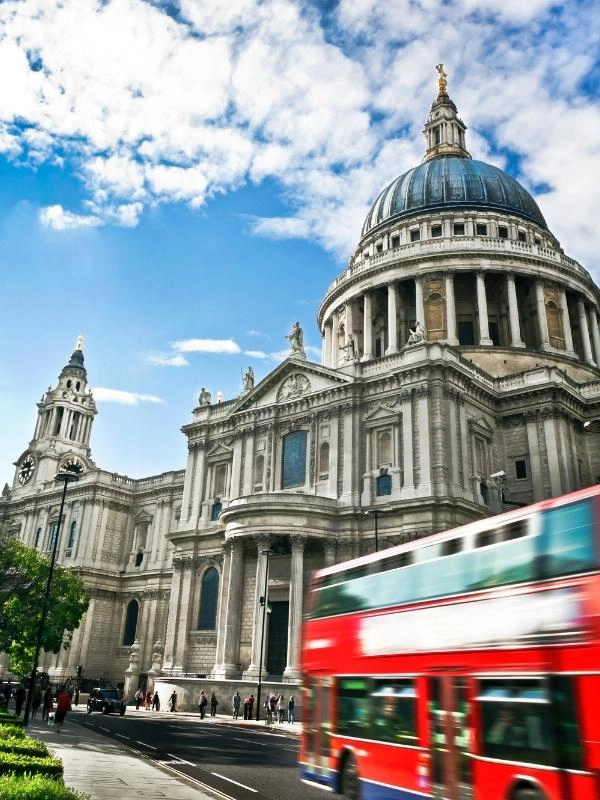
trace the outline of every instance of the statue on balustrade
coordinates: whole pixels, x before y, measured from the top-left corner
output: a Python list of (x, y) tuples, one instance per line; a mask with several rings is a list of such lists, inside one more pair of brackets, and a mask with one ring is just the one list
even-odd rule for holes
[(356, 360), (357, 356), (357, 350), (355, 341), (352, 333), (348, 333), (348, 338), (346, 343), (339, 348), (344, 352), (344, 361), (348, 362), (352, 362)]
[(303, 344), (303, 331), (298, 322), (295, 322), (290, 332), (286, 337), (290, 343), (291, 356), (301, 356), (305, 359), (306, 355)]
[(200, 406), (209, 406), (211, 403), (211, 393), (202, 387), (200, 392), (198, 401)]
[(252, 390), (254, 388), (255, 378), (253, 369), (250, 365), (246, 372), (243, 376), (243, 388), (245, 392)]
[(407, 343), (409, 345), (413, 345), (420, 344), (427, 341), (426, 336), (426, 332), (425, 330), (419, 321), (416, 321), (414, 328), (410, 328), (410, 334)]

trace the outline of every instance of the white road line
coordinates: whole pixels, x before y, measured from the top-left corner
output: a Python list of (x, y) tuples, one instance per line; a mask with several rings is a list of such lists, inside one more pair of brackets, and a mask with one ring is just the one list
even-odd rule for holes
[(115, 736), (128, 740), (130, 740), (130, 737), (120, 734), (116, 733)]
[(100, 729), (108, 732), (111, 732), (111, 730), (105, 727), (99, 726), (98, 726)]
[(154, 750), (155, 750), (159, 749), (139, 740), (133, 740), (137, 743), (144, 746)]
[(244, 784), (224, 776), (215, 772), (211, 772), (211, 774), (219, 778), (236, 785), (242, 788), (244, 788), (254, 793), (258, 793), (258, 790), (255, 789)]
[(183, 759), (182, 758), (170, 753), (166, 754), (172, 757), (171, 758), (175, 759), (178, 763), (181, 763), (186, 764), (190, 766), (195, 767), (196, 765), (190, 762)]
[(265, 747), (270, 746), (266, 743), (262, 743), (236, 737), (229, 737), (233, 740), (239, 741), (256, 746), (263, 746)]

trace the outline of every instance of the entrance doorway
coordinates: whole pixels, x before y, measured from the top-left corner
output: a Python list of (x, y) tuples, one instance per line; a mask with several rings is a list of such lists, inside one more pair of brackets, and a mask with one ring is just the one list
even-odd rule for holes
[(286, 667), (287, 661), (288, 622), (289, 612), (289, 602), (285, 601), (279, 602), (270, 602), (271, 610), (269, 617), (267, 649), (266, 667), (267, 671), (270, 676), (282, 676)]

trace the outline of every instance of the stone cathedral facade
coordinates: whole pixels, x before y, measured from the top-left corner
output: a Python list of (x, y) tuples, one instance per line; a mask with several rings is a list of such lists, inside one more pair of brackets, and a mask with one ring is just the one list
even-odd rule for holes
[(376, 524), (381, 548), (600, 481), (600, 291), (586, 270), (563, 251), (529, 192), (502, 170), (469, 157), (464, 127), (442, 81), (425, 126), (426, 152), (422, 163), (389, 183), (374, 203), (346, 269), (331, 284), (320, 306), (317, 321), (323, 344), (322, 364), (306, 361), (298, 326), (291, 332), (291, 355), (256, 385), (250, 373), (240, 396), (214, 404), (205, 390), (183, 431), (188, 440), (187, 468), (137, 480), (98, 468), (91, 458), (90, 437), (96, 410), (80, 343), (56, 383), (41, 397), (33, 439), (17, 457), (14, 480), (0, 498), (0, 522), (29, 544), (49, 552), (55, 535), (61, 488), (52, 481), (57, 470), (65, 466), (79, 471), (80, 481), (69, 488), (58, 559), (80, 570), (90, 588), (91, 604), (69, 650), (45, 658), (44, 667), (56, 678), (72, 674), (80, 663), (86, 675), (122, 682), (126, 673), (177, 682), (200, 674), (213, 681), (256, 680), (259, 670), (262, 623), (261, 597), (267, 587), (270, 610), (263, 649), (263, 676), (294, 684), (300, 677), (300, 634), (311, 570), (373, 550)]

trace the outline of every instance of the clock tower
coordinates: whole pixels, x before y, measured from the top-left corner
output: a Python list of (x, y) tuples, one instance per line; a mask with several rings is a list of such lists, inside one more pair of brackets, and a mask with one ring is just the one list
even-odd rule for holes
[(38, 404), (38, 415), (33, 438), (28, 448), (16, 462), (16, 471), (13, 488), (18, 489), (34, 483), (51, 481), (59, 470), (68, 469), (82, 473), (93, 465), (89, 443), (93, 419), (97, 412), (91, 390), (87, 388), (87, 374), (84, 364), (83, 339), (80, 335), (77, 340), (76, 347), (69, 360), (60, 373), (57, 385), (53, 390), (50, 386)]

